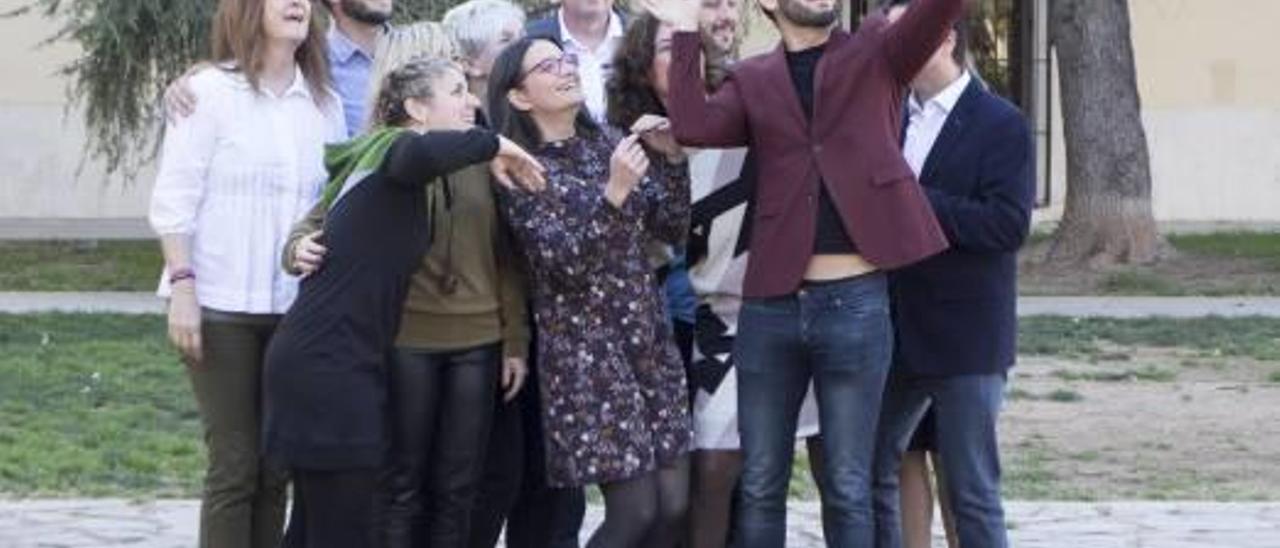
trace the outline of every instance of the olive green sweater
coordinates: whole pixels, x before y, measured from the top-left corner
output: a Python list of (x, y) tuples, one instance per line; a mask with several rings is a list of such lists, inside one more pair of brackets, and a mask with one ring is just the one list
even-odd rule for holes
[[(395, 345), (400, 348), (437, 351), (457, 350), (501, 342), (505, 357), (527, 357), (529, 330), (522, 271), (517, 254), (511, 248), (506, 226), (498, 217), (487, 164), (479, 164), (450, 174), (445, 181), (427, 187), (427, 198), (434, 226), (431, 246), (411, 280)], [(296, 273), (292, 266), (293, 248), (301, 238), (322, 228), (325, 211), (323, 204), (319, 204), (294, 226), (284, 248), (283, 259), (285, 270)]]

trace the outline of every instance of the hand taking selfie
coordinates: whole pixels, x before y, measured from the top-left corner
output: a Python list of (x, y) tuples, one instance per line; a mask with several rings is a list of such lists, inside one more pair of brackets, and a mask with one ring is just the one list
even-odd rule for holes
[(701, 2), (697, 0), (642, 0), (641, 5), (658, 19), (663, 22), (672, 25), (678, 31), (697, 31), (701, 6)]

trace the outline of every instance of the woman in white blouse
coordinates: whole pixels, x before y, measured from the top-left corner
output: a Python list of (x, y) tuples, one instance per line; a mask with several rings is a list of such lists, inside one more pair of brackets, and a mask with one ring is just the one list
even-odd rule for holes
[(280, 270), (277, 259), (291, 225), (315, 203), (324, 180), (323, 145), (346, 135), (339, 100), (330, 92), (322, 30), (308, 0), (220, 0), (213, 28), (213, 64), (190, 77), (190, 86), (201, 105), (191, 116), (168, 124), (150, 210), (150, 223), (160, 238), (166, 264), (159, 294), (169, 298), (168, 333), (186, 364), (202, 419), (209, 460), (201, 514), (200, 547), (272, 548), (280, 544), (286, 496), (286, 475), (261, 463), (259, 456), (261, 360), (276, 324), (296, 295), (297, 281)]

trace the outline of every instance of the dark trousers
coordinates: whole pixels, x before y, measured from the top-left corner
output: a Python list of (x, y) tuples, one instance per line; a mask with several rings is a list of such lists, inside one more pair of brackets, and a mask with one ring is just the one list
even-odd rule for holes
[(824, 450), (821, 469), (824, 535), (828, 546), (840, 548), (869, 548), (873, 543), (871, 476), (875, 435), (892, 348), (892, 335), (885, 275), (876, 273), (838, 281), (807, 284), (791, 296), (745, 300), (734, 349), (739, 385), (738, 404), (744, 463), (740, 487), (736, 539), (741, 548), (781, 548), (785, 543), (786, 505), (799, 411), (811, 379), (816, 391)]
[(879, 428), (875, 478), (875, 501), (877, 544), (878, 548), (897, 548), (902, 545), (899, 503), (899, 474), (902, 454), (906, 450), (912, 433), (928, 408), (934, 416), (934, 439), (941, 468), (946, 471), (946, 493), (955, 516), (959, 545), (967, 547), (1002, 548), (1008, 545), (1000, 493), (1000, 466), (996, 426), (998, 414), (1002, 404), (1005, 381), (1003, 373), (924, 379), (891, 378), (886, 390)]
[(586, 499), (584, 490), (580, 488), (553, 488), (547, 484), (541, 412), (536, 391), (530, 393), (532, 405), (526, 405), (522, 411), (526, 447), (524, 453), (525, 474), (518, 497), (508, 516), (506, 547), (511, 548), (577, 548), (586, 510)]
[[(520, 413), (521, 396), (511, 402), (504, 402), (500, 396), (495, 398), (495, 411), (478, 498), (471, 515), (471, 531), (469, 545), (473, 548), (494, 548), (501, 534), (508, 514), (516, 503), (524, 476), (524, 446), (522, 420)], [(527, 384), (521, 392), (531, 389)]]
[(287, 473), (270, 466), (260, 458), (261, 386), (264, 354), (280, 316), (230, 313), (204, 309), (202, 315), (203, 363), (187, 369), (201, 418), (208, 455), (200, 518), (199, 547), (206, 548), (233, 546), (251, 548), (274, 548), (279, 545), (283, 529), (286, 501)]
[(385, 499), (382, 520), (386, 548), (409, 548), (417, 546), (456, 548), (467, 546), (471, 528), (470, 519), (483, 471), (498, 387), (501, 352), (499, 343), (466, 350), (434, 352), (397, 349), (389, 361), (392, 443), (384, 478)]
[(482, 495), (473, 513), (471, 543), (472, 548), (490, 548), (495, 546), (505, 523), (507, 548), (579, 548), (578, 537), (585, 514), (586, 501), (583, 489), (559, 489), (547, 487), (546, 480), (543, 433), (537, 375), (536, 358), (530, 358), (530, 374), (519, 396), (510, 403), (498, 402), (481, 489)]
[(379, 471), (375, 469), (365, 469), (325, 471), (293, 469), (294, 503), (282, 548), (372, 548), (378, 545), (376, 541), (376, 506)]

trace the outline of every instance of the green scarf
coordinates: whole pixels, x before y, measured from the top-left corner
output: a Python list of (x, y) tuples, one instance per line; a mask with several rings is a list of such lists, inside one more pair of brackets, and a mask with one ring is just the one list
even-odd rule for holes
[(321, 201), (326, 211), (331, 208), (344, 187), (355, 184), (360, 180), (377, 170), (381, 165), (390, 147), (406, 129), (397, 127), (383, 127), (342, 143), (327, 145), (325, 152), (325, 165), (329, 175), (329, 179), (324, 188)]

